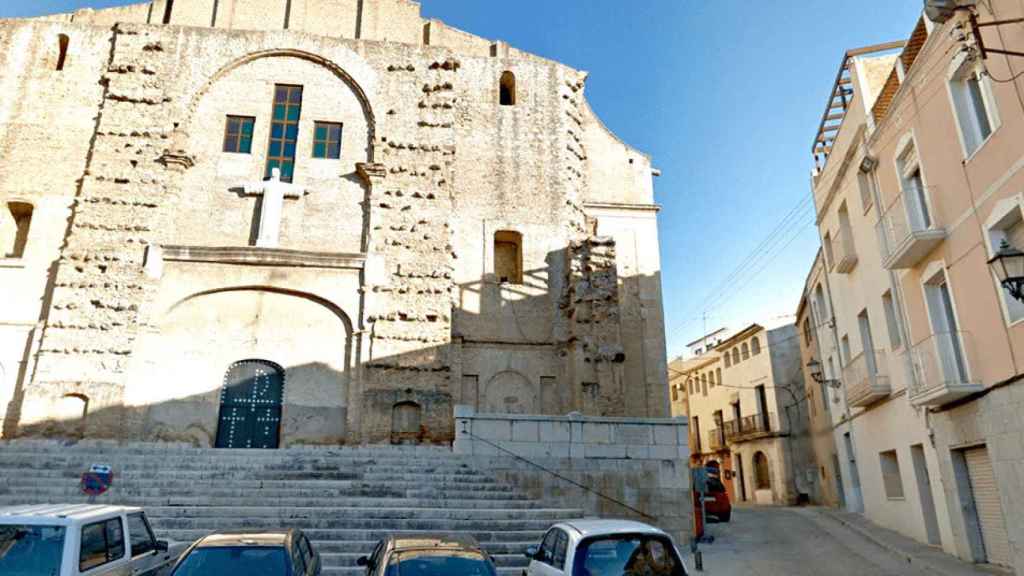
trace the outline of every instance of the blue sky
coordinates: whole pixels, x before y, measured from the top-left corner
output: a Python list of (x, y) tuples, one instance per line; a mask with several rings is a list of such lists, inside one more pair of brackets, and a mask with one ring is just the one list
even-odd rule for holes
[[(724, 325), (735, 329), (754, 321), (776, 324), (792, 320), (805, 276), (819, 244), (808, 204), (789, 219), (794, 223), (772, 241), (768, 254), (778, 254), (745, 267), (724, 293), (716, 290), (788, 214), (809, 194), (810, 146), (842, 55), (845, 49), (907, 37), (922, 7), (919, 0), (521, 0), (422, 0), (423, 15), (590, 72), (586, 93), (593, 108), (609, 128), (631, 145), (650, 154), (663, 175), (655, 181), (657, 201), (661, 204), (660, 231), (668, 350), (671, 357), (681, 352), (686, 342), (701, 335), (706, 307), (708, 329)], [(22, 16), (131, 3), (123, 0), (1, 0), (0, 17)]]

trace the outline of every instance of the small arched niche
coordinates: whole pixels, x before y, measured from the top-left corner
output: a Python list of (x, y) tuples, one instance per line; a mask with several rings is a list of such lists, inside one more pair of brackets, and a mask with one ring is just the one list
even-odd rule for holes
[(503, 106), (513, 106), (517, 103), (516, 82), (515, 75), (510, 71), (506, 71), (502, 73), (499, 82), (499, 104)]

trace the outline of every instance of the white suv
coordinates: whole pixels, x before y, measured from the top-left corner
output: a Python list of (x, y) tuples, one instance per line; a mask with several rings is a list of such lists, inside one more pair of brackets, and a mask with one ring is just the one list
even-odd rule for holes
[(119, 506), (78, 504), (74, 505), (43, 505), (0, 508), (0, 574), (10, 576), (153, 576), (166, 572), (185, 544), (177, 545), (172, 553), (167, 542), (156, 540), (143, 509)]
[(679, 554), (670, 537), (663, 531), (642, 523), (624, 520), (585, 519), (557, 523), (548, 530), (539, 546), (529, 546), (525, 555), (531, 559), (526, 573), (530, 576), (684, 576), (688, 574)]

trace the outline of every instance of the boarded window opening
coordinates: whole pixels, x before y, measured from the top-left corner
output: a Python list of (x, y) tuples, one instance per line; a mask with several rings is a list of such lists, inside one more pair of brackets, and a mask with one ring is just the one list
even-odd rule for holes
[(520, 233), (512, 231), (497, 231), (494, 237), (494, 269), (495, 275), (500, 283), (522, 284), (523, 280), (522, 265), (522, 237)]
[(174, 5), (174, 0), (165, 0), (165, 6), (163, 18), (162, 23), (166, 25), (166, 24), (170, 24)]
[(500, 78), (499, 87), (499, 104), (505, 106), (511, 106), (516, 104), (516, 80), (514, 74), (509, 71), (505, 71)]
[(422, 409), (420, 405), (411, 401), (405, 401), (394, 404), (392, 410), (392, 444), (414, 444), (419, 442), (421, 429)]
[(2, 228), (6, 258), (21, 258), (24, 254), (33, 212), (33, 206), (26, 202), (8, 202), (8, 216), (3, 223)]
[(65, 67), (70, 38), (65, 34), (60, 34), (58, 38), (59, 46), (59, 52), (56, 67), (56, 71), (63, 71)]
[(770, 474), (767, 457), (764, 453), (759, 451), (754, 455), (753, 460), (755, 471), (755, 488), (759, 490), (771, 488)]

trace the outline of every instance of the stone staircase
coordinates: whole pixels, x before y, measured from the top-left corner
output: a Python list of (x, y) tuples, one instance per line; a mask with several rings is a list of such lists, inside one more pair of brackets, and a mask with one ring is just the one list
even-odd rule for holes
[(280, 450), (212, 450), (171, 445), (86, 443), (71, 446), (45, 441), (0, 442), (0, 506), (43, 503), (87, 502), (79, 487), (79, 477), (92, 464), (110, 464), (115, 470), (113, 488), (96, 502), (140, 506), (146, 509), (158, 538), (190, 542), (206, 534), (223, 530), (296, 527), (304, 529), (322, 556), (325, 575), (357, 575), (365, 572), (356, 566), (357, 557), (369, 554), (378, 539), (388, 533), (447, 532), (472, 534), (494, 558), (502, 574), (520, 574), (527, 561), (522, 553), (527, 545), (538, 542), (548, 526), (556, 521), (583, 516), (583, 510), (547, 508), (515, 487), (501, 483), (473, 466), (473, 460), (439, 447), (402, 447), (304, 448)]

